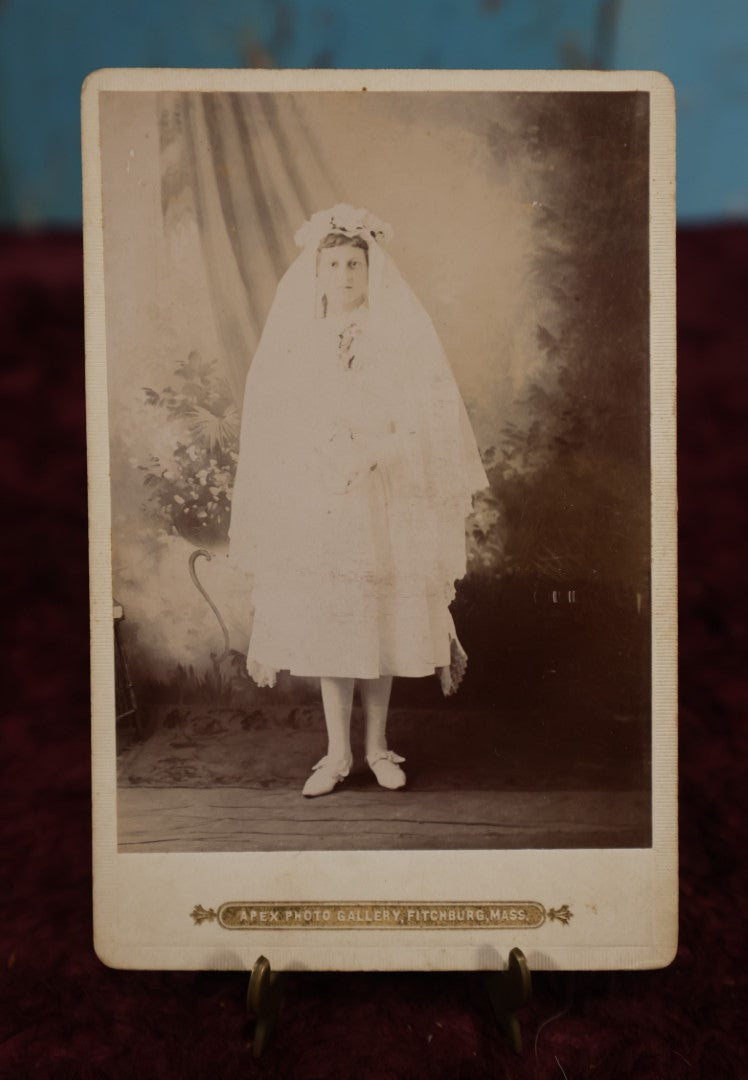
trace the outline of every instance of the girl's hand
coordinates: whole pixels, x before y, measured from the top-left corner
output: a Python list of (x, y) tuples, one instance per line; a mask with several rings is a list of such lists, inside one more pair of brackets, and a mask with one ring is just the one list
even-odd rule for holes
[(355, 438), (350, 429), (333, 435), (323, 449), (321, 456), (321, 467), (324, 480), (329, 490), (336, 494), (343, 494), (353, 489), (375, 464), (367, 441)]

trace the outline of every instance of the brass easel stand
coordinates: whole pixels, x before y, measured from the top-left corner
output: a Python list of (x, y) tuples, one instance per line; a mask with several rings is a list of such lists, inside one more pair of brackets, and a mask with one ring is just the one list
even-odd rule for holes
[[(515, 1053), (520, 1053), (522, 1048), (521, 1029), (515, 1013), (531, 999), (531, 975), (525, 956), (519, 948), (513, 948), (509, 955), (507, 971), (489, 973), (485, 978), (487, 992), (498, 1024)], [(261, 955), (252, 967), (247, 994), (247, 1011), (249, 1016), (255, 1019), (255, 1028), (252, 1043), (252, 1055), (258, 1059), (271, 1039), (277, 1018), (282, 990), (283, 974), (272, 972), (269, 961)]]
[(516, 1014), (518, 1010), (529, 1002), (531, 995), (531, 973), (525, 957), (520, 948), (513, 948), (509, 955), (507, 971), (503, 972), (491, 972), (486, 977), (486, 988), (497, 1022), (515, 1053), (520, 1053), (522, 1048), (521, 1030)]
[(271, 971), (270, 962), (264, 956), (260, 956), (253, 966), (249, 981), (247, 993), (247, 1014), (256, 1020), (252, 1044), (252, 1053), (255, 1058), (259, 1058), (272, 1036), (276, 1021), (280, 1003), (283, 974)]

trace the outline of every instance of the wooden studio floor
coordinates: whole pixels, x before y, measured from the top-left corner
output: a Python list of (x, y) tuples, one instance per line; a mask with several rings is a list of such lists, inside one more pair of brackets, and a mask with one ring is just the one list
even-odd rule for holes
[(379, 850), (557, 848), (637, 846), (649, 797), (642, 793), (620, 792), (515, 792), (490, 794), (483, 792), (370, 792), (350, 787), (316, 799), (305, 800), (298, 792), (254, 791), (237, 788), (199, 789), (122, 789), (119, 803), (120, 852), (189, 852), (261, 850)]
[(597, 746), (567, 736), (570, 727), (539, 731), (532, 722), (511, 722), (488, 711), (460, 712), (394, 709), (388, 727), (391, 746), (406, 757), (407, 788), (393, 792), (380, 788), (363, 760), (360, 717), (354, 715), (354, 766), (350, 776), (329, 795), (306, 800), (300, 790), (314, 762), (325, 752), (323, 719), (316, 706), (246, 710), (164, 708), (150, 737), (130, 743), (119, 755), (118, 826), (121, 852), (175, 852), (276, 850), (604, 848), (649, 846), (650, 795), (641, 763), (620, 752), (627, 739), (625, 717), (620, 720), (620, 745)]

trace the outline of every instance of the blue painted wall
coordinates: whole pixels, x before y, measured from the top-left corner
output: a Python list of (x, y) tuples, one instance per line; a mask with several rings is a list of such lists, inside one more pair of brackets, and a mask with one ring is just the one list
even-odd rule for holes
[(748, 3), (744, 0), (582, 0), (278, 0), (156, 0), (6, 0), (0, 7), (0, 224), (75, 225), (80, 221), (78, 94), (82, 80), (94, 68), (116, 66), (442, 67), (535, 68), (589, 67), (662, 70), (672, 78), (677, 90), (679, 128), (678, 175), (679, 218), (684, 222), (748, 217)]

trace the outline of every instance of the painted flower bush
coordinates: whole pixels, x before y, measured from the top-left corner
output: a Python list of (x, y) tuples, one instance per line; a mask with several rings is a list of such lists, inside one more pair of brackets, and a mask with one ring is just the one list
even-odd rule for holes
[[(468, 573), (482, 578), (498, 576), (504, 570), (506, 541), (505, 532), (505, 525), (499, 499), (492, 489), (488, 488), (484, 491), (476, 494), (473, 499), (473, 510), (466, 520), (466, 548)], [(482, 454), (483, 464), (490, 478), (490, 471), (495, 464), (495, 448), (491, 447)]]
[(175, 369), (175, 383), (159, 391), (144, 387), (146, 404), (161, 413), (166, 421), (174, 427), (175, 438), (174, 447), (168, 461), (155, 454), (148, 455), (147, 463), (137, 466), (143, 471), (149, 507), (162, 521), (167, 530), (200, 543), (218, 543), (227, 541), (232, 491), (238, 456), (239, 418), (227, 384), (216, 372), (217, 361), (204, 359), (194, 351)]

